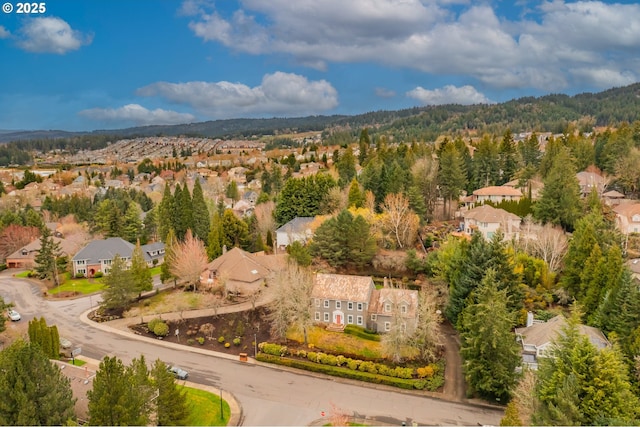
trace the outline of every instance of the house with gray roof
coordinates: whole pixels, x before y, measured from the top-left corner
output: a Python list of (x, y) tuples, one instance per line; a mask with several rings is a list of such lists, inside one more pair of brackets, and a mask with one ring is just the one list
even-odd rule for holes
[(407, 332), (414, 331), (417, 322), (418, 304), (418, 291), (387, 287), (377, 290), (371, 277), (363, 276), (317, 273), (311, 293), (313, 317), (315, 322), (327, 324), (333, 330), (343, 330), (345, 326), (351, 324), (379, 332), (389, 332), (396, 326)]
[[(537, 369), (540, 358), (551, 356), (553, 349), (555, 340), (561, 335), (563, 330), (568, 325), (565, 316), (559, 315), (545, 322), (535, 321), (531, 312), (528, 314), (526, 327), (515, 329), (516, 337), (518, 341), (522, 344), (522, 350), (523, 364), (532, 368)], [(598, 329), (594, 327), (579, 324), (578, 329), (579, 333), (587, 337), (594, 346), (599, 349), (603, 349), (611, 345), (603, 333)]]
[[(122, 258), (129, 266), (135, 245), (118, 237), (113, 237), (102, 240), (95, 240), (89, 243), (74, 256), (72, 260), (74, 275), (82, 275), (88, 277), (93, 277), (96, 273), (101, 272), (104, 274), (108, 274), (112, 262), (116, 255)], [(164, 260), (165, 248), (163, 243), (158, 242), (141, 246), (145, 260), (150, 267), (162, 263)]]
[(276, 230), (276, 245), (279, 250), (283, 250), (295, 241), (298, 241), (304, 244), (312, 238), (313, 234), (310, 225), (316, 217), (296, 217)]

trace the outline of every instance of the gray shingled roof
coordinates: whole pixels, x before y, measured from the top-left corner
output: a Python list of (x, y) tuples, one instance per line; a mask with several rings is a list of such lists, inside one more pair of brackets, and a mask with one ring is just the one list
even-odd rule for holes
[(276, 232), (297, 233), (301, 233), (305, 232), (309, 225), (316, 217), (296, 217), (282, 226), (276, 230)]
[(318, 273), (315, 278), (315, 281), (312, 292), (312, 298), (320, 298), (332, 300), (342, 300), (369, 303), (371, 292), (374, 287), (371, 277), (367, 276), (328, 274)]
[(86, 260), (87, 264), (97, 264), (102, 260), (113, 259), (117, 254), (122, 258), (130, 258), (135, 246), (119, 237), (113, 237), (103, 240), (95, 240), (91, 242), (77, 253), (73, 258), (73, 261), (82, 260)]

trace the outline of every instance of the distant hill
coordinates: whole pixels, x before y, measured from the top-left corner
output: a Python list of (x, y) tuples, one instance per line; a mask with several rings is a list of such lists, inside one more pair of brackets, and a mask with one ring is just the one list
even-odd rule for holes
[(111, 138), (164, 135), (171, 136), (181, 135), (217, 138), (246, 137), (253, 135), (274, 135), (296, 131), (321, 131), (333, 128), (344, 128), (356, 131), (364, 127), (375, 127), (374, 133), (385, 133), (400, 139), (431, 141), (444, 133), (484, 132), (501, 133), (509, 127), (513, 132), (531, 131), (563, 132), (569, 123), (575, 123), (587, 130), (595, 126), (614, 126), (622, 122), (633, 122), (640, 119), (640, 82), (626, 87), (616, 88), (597, 93), (586, 93), (573, 96), (554, 94), (538, 97), (527, 97), (492, 105), (448, 105), (420, 107), (394, 111), (378, 111), (355, 115), (312, 116), (292, 118), (244, 119), (219, 120), (188, 124), (135, 127), (115, 130), (96, 130), (92, 132), (68, 132), (60, 130), (22, 131), (0, 131), (0, 142), (55, 139), (90, 140), (94, 137), (102, 141)]

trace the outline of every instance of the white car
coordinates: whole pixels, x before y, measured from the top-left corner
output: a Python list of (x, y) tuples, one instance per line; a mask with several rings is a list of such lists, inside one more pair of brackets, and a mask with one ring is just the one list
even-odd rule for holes
[(168, 369), (175, 377), (181, 380), (186, 380), (188, 376), (188, 372), (183, 369), (176, 366), (170, 366)]
[(12, 309), (11, 308), (8, 312), (8, 317), (13, 321), (20, 321), (21, 319), (21, 315), (16, 311)]

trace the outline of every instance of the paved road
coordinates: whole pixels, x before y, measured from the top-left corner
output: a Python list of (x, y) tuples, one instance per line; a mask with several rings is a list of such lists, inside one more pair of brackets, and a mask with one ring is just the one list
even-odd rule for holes
[(106, 354), (118, 356), (126, 363), (143, 354), (149, 362), (158, 358), (181, 366), (188, 370), (192, 381), (224, 389), (234, 394), (242, 406), (245, 425), (307, 425), (318, 420), (323, 412), (328, 416), (334, 406), (346, 413), (374, 417), (399, 426), (403, 420), (410, 426), (413, 420), (422, 425), (498, 425), (503, 411), (406, 394), (383, 387), (376, 388), (364, 387), (354, 382), (322, 378), (262, 366), (246, 364), (231, 360), (161, 346), (97, 329), (80, 321), (79, 315), (98, 302), (97, 297), (60, 301), (46, 301), (41, 298), (38, 287), (26, 280), (12, 278), (4, 273), (0, 273), (0, 294), (8, 301), (14, 302), (25, 322), (36, 316), (44, 316), (49, 324), (57, 324), (61, 334), (82, 347), (83, 354), (100, 360)]

